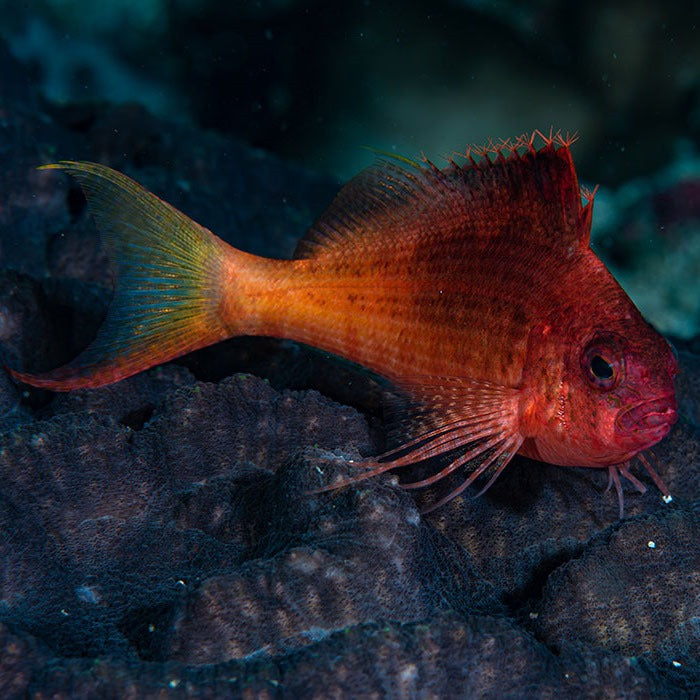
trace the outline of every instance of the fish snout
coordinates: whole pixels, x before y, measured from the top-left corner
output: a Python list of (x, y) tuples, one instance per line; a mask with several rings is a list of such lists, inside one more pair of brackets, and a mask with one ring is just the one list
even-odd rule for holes
[(636, 403), (622, 410), (617, 416), (615, 422), (618, 429), (622, 432), (628, 434), (645, 434), (653, 435), (658, 441), (668, 433), (671, 427), (678, 420), (676, 396), (672, 394)]

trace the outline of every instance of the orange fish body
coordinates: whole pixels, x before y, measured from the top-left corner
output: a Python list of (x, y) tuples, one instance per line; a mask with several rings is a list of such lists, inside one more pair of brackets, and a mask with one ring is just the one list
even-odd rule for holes
[(386, 377), (408, 400), (409, 439), (402, 447), (372, 461), (358, 478), (447, 455), (437, 472), (406, 487), (424, 486), (467, 469), (469, 475), (434, 508), (483, 475), (489, 486), (516, 452), (553, 464), (607, 467), (621, 497), (618, 471), (643, 488), (627, 468), (637, 454), (665, 495), (669, 493), (641, 452), (663, 438), (677, 417), (673, 380), (677, 364), (669, 344), (650, 327), (589, 246), (592, 200), (583, 205), (567, 141), (555, 136), (535, 150), (532, 135), (476, 160), (439, 170), (431, 165), (384, 163), (354, 178), (300, 243), (295, 260), (270, 260), (236, 250), (121, 174), (95, 164), (65, 163), (58, 166), (79, 179), (118, 268), (114, 301), (95, 342), (71, 364), (40, 376), (14, 373), (20, 380), (59, 391), (110, 383), (197, 348), (236, 335), (265, 335), (294, 339), (350, 359)]

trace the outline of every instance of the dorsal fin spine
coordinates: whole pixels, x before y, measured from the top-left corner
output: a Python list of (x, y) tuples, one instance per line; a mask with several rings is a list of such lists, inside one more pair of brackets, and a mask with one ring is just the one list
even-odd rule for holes
[[(359, 253), (363, 245), (380, 244), (382, 237), (396, 235), (396, 231), (434, 238), (444, 231), (445, 235), (454, 236), (456, 231), (474, 231), (474, 226), (481, 226), (489, 216), (507, 226), (509, 208), (516, 205), (531, 216), (533, 236), (550, 225), (561, 234), (562, 246), (569, 249), (572, 243), (588, 242), (580, 232), (581, 201), (569, 148), (575, 137), (550, 130), (548, 135), (535, 131), (511, 140), (489, 141), (485, 146), (470, 146), (462, 155), (467, 161), (461, 166), (451, 157), (447, 157), (447, 166), (442, 170), (425, 158), (421, 164), (394, 154), (356, 177), (343, 188), (327, 211), (310, 230), (297, 249), (296, 257), (316, 257), (334, 252), (348, 253), (344, 246), (352, 246)], [(470, 211), (474, 211), (473, 224), (469, 223)], [(543, 144), (536, 149), (538, 139)], [(467, 199), (473, 204), (464, 206)], [(520, 235), (528, 235), (524, 228)]]

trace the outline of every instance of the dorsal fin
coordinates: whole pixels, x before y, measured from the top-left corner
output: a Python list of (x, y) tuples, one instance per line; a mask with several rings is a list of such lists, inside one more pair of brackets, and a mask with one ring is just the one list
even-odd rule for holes
[[(442, 171), (426, 160), (421, 164), (399, 157), (394, 161), (384, 160), (362, 172), (344, 186), (329, 207), (298, 244), (295, 257), (309, 258), (369, 245), (402, 235), (427, 236), (446, 236), (465, 235), (492, 238), (505, 235), (530, 238), (542, 246), (569, 248), (589, 245), (592, 197), (584, 207), (569, 147), (574, 140), (557, 134), (548, 136), (536, 132), (514, 140), (466, 150), (466, 164), (459, 165), (452, 161)], [(534, 144), (538, 136), (544, 144), (538, 150)]]

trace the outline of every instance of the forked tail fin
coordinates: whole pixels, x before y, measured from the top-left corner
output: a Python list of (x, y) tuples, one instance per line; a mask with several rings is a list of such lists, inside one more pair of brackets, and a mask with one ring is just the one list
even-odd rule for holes
[(76, 178), (84, 190), (88, 203), (115, 267), (115, 291), (107, 315), (94, 341), (73, 362), (51, 371), (35, 375), (12, 371), (14, 378), (29, 384), (58, 391), (109, 384), (191, 351), (219, 341), (231, 335), (221, 317), (220, 306), (227, 278), (226, 267), (234, 250), (215, 235), (126, 176), (105, 166), (84, 162), (62, 162), (43, 167), (63, 170)]

